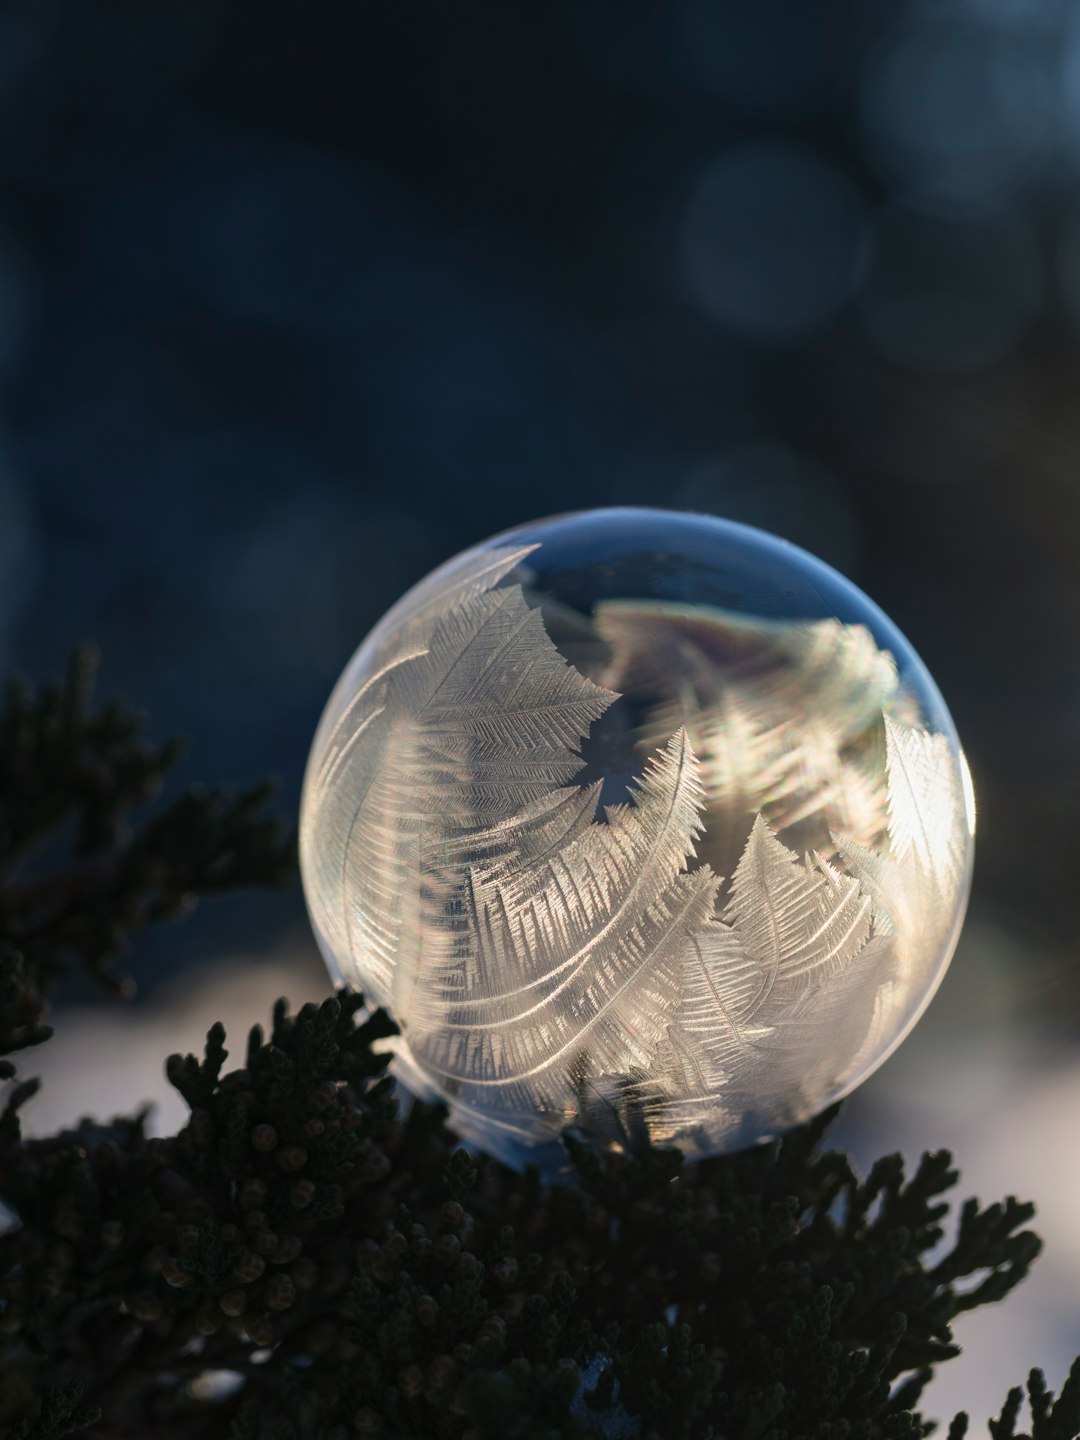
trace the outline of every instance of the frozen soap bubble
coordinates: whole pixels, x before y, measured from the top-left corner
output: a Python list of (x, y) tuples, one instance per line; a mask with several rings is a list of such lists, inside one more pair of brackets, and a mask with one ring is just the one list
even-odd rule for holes
[(351, 659), (323, 714), (306, 773), (301, 823), (302, 872), (313, 924), (333, 975), (389, 1009), (401, 1028), (395, 1069), (412, 1091), (447, 1101), (458, 1132), (512, 1163), (560, 1164), (559, 1132), (573, 1126), (616, 1148), (644, 1139), (678, 1146), (691, 1158), (750, 1143), (801, 1120), (856, 1086), (891, 1052), (927, 1004), (952, 954), (967, 899), (973, 846), (973, 800), (966, 766), (945, 704), (911, 646), (866, 596), (816, 558), (761, 531), (703, 516), (617, 508), (548, 519), (498, 536), (442, 565), (394, 606)]

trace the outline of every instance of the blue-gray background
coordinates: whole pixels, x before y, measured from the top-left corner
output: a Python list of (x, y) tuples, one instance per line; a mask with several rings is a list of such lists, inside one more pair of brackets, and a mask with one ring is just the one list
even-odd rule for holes
[[(914, 642), (947, 696), (972, 761), (981, 811), (976, 899), (967, 943), (923, 1029), (852, 1109), (853, 1145), (966, 1143), (975, 1171), (1007, 1127), (1062, 1136), (1077, 1114), (1080, 728), (1080, 13), (1066, 0), (669, 0), (659, 3), (283, 3), (279, 0), (2, 0), (0, 33), (0, 661), (37, 677), (56, 672), (75, 640), (94, 637), (105, 654), (101, 684), (151, 711), (155, 730), (192, 736), (185, 776), (241, 784), (275, 772), (291, 811), (319, 709), (348, 654), (401, 591), (443, 558), (498, 529), (545, 513), (620, 502), (705, 510), (767, 527), (816, 551), (870, 592)], [(196, 982), (240, 967), (248, 1019), (263, 1011), (284, 935), (311, 986), (313, 958), (296, 895), (208, 906), (193, 925), (140, 945), (129, 962), (147, 1002), (181, 1007)], [(1008, 1121), (1003, 1108), (1032, 1078), (1060, 1088)], [(1040, 1182), (1003, 1161), (986, 1183), (1027, 1193)], [(1053, 1241), (1080, 1273), (1080, 1230), (1073, 1219)], [(1076, 1306), (1043, 1327), (1067, 1349)]]

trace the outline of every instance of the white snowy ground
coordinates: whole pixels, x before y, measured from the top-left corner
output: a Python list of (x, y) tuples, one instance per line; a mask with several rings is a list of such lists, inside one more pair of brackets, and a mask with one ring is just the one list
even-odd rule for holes
[[(986, 1435), (986, 1417), (996, 1414), (1009, 1386), (1021, 1382), (1032, 1364), (1044, 1366), (1050, 1386), (1057, 1391), (1080, 1344), (1080, 1040), (1075, 1017), (1062, 1013), (1061, 1029), (1050, 1035), (1037, 992), (1060, 976), (1063, 959), (1009, 956), (1002, 933), (970, 922), (957, 957), (929, 1013), (893, 1058), (850, 1101), (833, 1138), (852, 1152), (863, 1171), (880, 1154), (900, 1149), (913, 1167), (924, 1148), (952, 1148), (963, 1172), (957, 1196), (976, 1195), (986, 1204), (1012, 1193), (1035, 1201), (1046, 1248), (1032, 1275), (1006, 1303), (961, 1319), (956, 1333), (965, 1353), (945, 1366), (924, 1399), (924, 1411), (946, 1420), (960, 1407), (971, 1411), (974, 1435)], [(162, 1062), (169, 1051), (200, 1051), (208, 1027), (217, 1019), (225, 1021), (233, 1056), (242, 1057), (250, 1024), (266, 1020), (276, 996), (287, 994), (293, 1007), (326, 994), (326, 978), (309, 937), (299, 936), (270, 955), (237, 957), (197, 969), (161, 988), (146, 1004), (69, 1010), (55, 1016), (56, 1038), (23, 1059), (24, 1073), (42, 1075), (44, 1088), (23, 1114), (28, 1133), (49, 1133), (89, 1113), (100, 1117), (129, 1112), (139, 1097), (156, 1103), (151, 1130), (163, 1134), (181, 1123), (185, 1107), (163, 1077)]]

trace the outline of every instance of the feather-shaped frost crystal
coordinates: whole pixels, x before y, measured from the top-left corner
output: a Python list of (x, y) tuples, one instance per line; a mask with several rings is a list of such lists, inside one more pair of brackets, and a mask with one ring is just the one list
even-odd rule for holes
[(614, 509), (541, 521), (468, 550), (421, 582), (392, 609), (354, 655), (329, 701), (312, 747), (301, 809), (301, 862), (312, 923), (333, 975), (391, 1011), (401, 1028), (395, 1069), (413, 1091), (446, 1101), (459, 1132), (511, 1162), (558, 1166), (560, 1133), (571, 1126), (623, 1148), (646, 1137), (695, 1157), (757, 1140), (799, 1121), (854, 1087), (901, 1041), (933, 994), (952, 953), (967, 900), (974, 826), (970, 781), (948, 710), (910, 645), (863, 593), (815, 558), (761, 532), (707, 517)]

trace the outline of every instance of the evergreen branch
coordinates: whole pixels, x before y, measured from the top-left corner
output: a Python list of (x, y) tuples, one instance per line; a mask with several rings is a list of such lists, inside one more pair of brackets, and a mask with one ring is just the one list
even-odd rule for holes
[[(172, 1138), (148, 1141), (138, 1120), (9, 1146), (2, 1196), (19, 1222), (0, 1242), (0, 1391), (31, 1405), (46, 1377), (82, 1382), (108, 1418), (110, 1436), (138, 1435), (152, 1406), (156, 1436), (338, 1437), (353, 1432), (407, 1437), (571, 1436), (602, 1416), (624, 1415), (638, 1437), (787, 1434), (894, 1436), (929, 1432), (915, 1407), (935, 1362), (953, 1353), (950, 1322), (961, 1306), (953, 1282), (968, 1272), (1014, 1279), (1025, 1206), (967, 1209), (951, 1254), (927, 1265), (940, 1232), (941, 1192), (956, 1181), (947, 1156), (928, 1156), (906, 1184), (899, 1161), (885, 1161), (861, 1184), (843, 1156), (821, 1150), (824, 1118), (772, 1145), (684, 1168), (670, 1151), (611, 1155), (574, 1136), (576, 1183), (548, 1186), (457, 1149), (440, 1110), (418, 1105), (399, 1118), (378, 1042), (395, 1031), (382, 1011), (366, 1016), (359, 996), (345, 992), (293, 1015), (279, 1002), (268, 1036), (253, 1032), (242, 1068), (226, 1072), (226, 1034), (212, 1026), (203, 1057), (172, 1057), (168, 1073), (191, 1107), (186, 1125)], [(1080, 1384), (1071, 1379), (1053, 1410), (1035, 1383), (1036, 1440), (1069, 1440)], [(241, 1388), (217, 1401), (194, 1399), (188, 1385), (203, 1371), (234, 1371)], [(1008, 1440), (1011, 1408), (996, 1425)]]
[[(142, 1114), (34, 1140), (21, 1136), (17, 1114), (36, 1082), (10, 1087), (0, 1122), (0, 1197), (12, 1220), (0, 1237), (0, 1421), (14, 1440), (51, 1440), (81, 1428), (104, 1440), (347, 1440), (552, 1440), (589, 1433), (647, 1440), (898, 1439), (931, 1431), (916, 1407), (936, 1364), (956, 1353), (951, 1324), (959, 1313), (1003, 1297), (1026, 1273), (1039, 1249), (1028, 1204), (964, 1205), (952, 1245), (938, 1253), (957, 1173), (947, 1152), (926, 1154), (910, 1179), (899, 1155), (879, 1161), (865, 1180), (822, 1142), (835, 1109), (772, 1144), (684, 1167), (678, 1153), (638, 1143), (631, 1096), (621, 1153), (567, 1133), (572, 1179), (550, 1186), (458, 1148), (442, 1109), (417, 1103), (399, 1116), (381, 1042), (397, 1033), (390, 1017), (346, 991), (292, 1014), (281, 1000), (266, 1031), (254, 1025), (233, 1070), (223, 1026), (212, 1026), (202, 1056), (170, 1056), (165, 1068), (190, 1113), (175, 1136), (147, 1138)], [(101, 975), (130, 932), (182, 909), (185, 896), (287, 875), (291, 853), (258, 791), (236, 798), (190, 794), (137, 827), (127, 814), (147, 799), (176, 752), (146, 746), (127, 711), (89, 712), (89, 664), (79, 660), (65, 684), (35, 698), (16, 691), (0, 718), (0, 1055), (47, 1039), (42, 988), (72, 959)], [(1037, 1370), (1027, 1380), (1032, 1440), (1075, 1440), (1080, 1433), (1080, 1363), (1055, 1401)], [(991, 1426), (992, 1440), (1014, 1440), (1023, 1400), (1017, 1389)], [(967, 1417), (957, 1416), (947, 1433), (962, 1440)]]
[[(42, 1023), (46, 1004), (38, 992), (21, 953), (0, 942), (0, 1057), (45, 1042), (52, 1034), (52, 1028)], [(11, 1079), (16, 1072), (12, 1062), (0, 1060), (0, 1080)]]
[(123, 988), (109, 968), (135, 931), (184, 913), (199, 895), (250, 884), (284, 885), (295, 875), (294, 842), (265, 808), (272, 789), (264, 785), (239, 794), (194, 788), (158, 813), (136, 823), (132, 815), (156, 797), (182, 746), (174, 739), (155, 745), (144, 739), (142, 717), (118, 704), (91, 707), (96, 654), (86, 647), (75, 654), (64, 682), (34, 692), (12, 683), (0, 711), (0, 941), (22, 954), (23, 974), (40, 989), (76, 961), (108, 989)]
[(1020, 1387), (1011, 1388), (999, 1417), (988, 1422), (992, 1440), (1042, 1440), (1074, 1440), (1080, 1432), (1080, 1357), (1074, 1363), (1060, 1395), (1056, 1398), (1048, 1388), (1042, 1371), (1036, 1368), (1028, 1376), (1026, 1394), (1032, 1422), (1030, 1436), (1017, 1436), (1016, 1427), (1025, 1397), (1025, 1391)]
[(83, 1388), (77, 1381), (65, 1386), (47, 1387), (43, 1395), (38, 1419), (22, 1421), (9, 1432), (8, 1440), (57, 1440), (93, 1425), (100, 1419), (100, 1410), (96, 1406), (82, 1404)]

